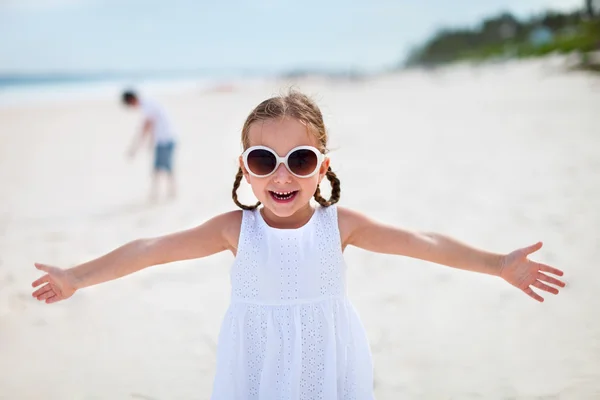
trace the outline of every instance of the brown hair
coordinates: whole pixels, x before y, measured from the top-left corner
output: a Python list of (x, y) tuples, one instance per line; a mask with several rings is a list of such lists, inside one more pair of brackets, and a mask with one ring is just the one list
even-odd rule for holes
[[(249, 146), (248, 135), (251, 124), (258, 122), (276, 118), (287, 117), (291, 117), (296, 119), (306, 125), (309, 131), (313, 133), (319, 142), (318, 148), (324, 155), (327, 151), (327, 141), (328, 137), (321, 112), (315, 103), (307, 96), (299, 92), (293, 90), (284, 95), (270, 98), (260, 103), (248, 116), (242, 128), (242, 144), (245, 151)], [(329, 200), (325, 200), (320, 193), (320, 187), (317, 186), (314, 196), (315, 200), (321, 205), (325, 207), (329, 206), (338, 202), (340, 198), (340, 181), (330, 167), (325, 174), (331, 185), (331, 196)], [(242, 205), (238, 200), (236, 191), (239, 187), (243, 177), (243, 173), (240, 166), (236, 175), (232, 192), (232, 198), (236, 205), (245, 210), (251, 210), (256, 208), (260, 205), (260, 201), (251, 206)]]

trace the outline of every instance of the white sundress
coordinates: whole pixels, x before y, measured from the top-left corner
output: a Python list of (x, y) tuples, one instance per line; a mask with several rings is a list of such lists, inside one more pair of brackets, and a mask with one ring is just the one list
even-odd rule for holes
[(370, 348), (364, 329), (355, 310), (346, 296), (345, 264), (342, 253), (336, 206), (317, 207), (308, 223), (297, 229), (279, 229), (268, 226), (258, 210), (243, 212), (237, 255), (231, 270), (231, 303), (223, 320), (219, 337), (212, 400), (303, 400), (318, 399), (373, 400), (373, 371)]

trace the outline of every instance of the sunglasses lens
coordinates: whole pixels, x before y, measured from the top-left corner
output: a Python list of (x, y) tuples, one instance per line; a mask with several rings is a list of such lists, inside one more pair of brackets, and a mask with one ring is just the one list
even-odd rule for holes
[(318, 160), (317, 156), (313, 151), (305, 149), (299, 149), (290, 154), (288, 160), (288, 164), (292, 173), (301, 176), (305, 176), (309, 175), (314, 172), (317, 167)]
[(250, 152), (247, 157), (247, 161), (248, 167), (253, 174), (260, 175), (267, 175), (271, 173), (275, 169), (276, 165), (276, 159), (274, 155), (270, 152), (266, 150), (262, 149), (257, 149)]

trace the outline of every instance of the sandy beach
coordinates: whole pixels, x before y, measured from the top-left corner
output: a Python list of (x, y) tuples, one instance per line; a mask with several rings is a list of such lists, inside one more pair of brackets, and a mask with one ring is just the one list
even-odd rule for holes
[[(600, 79), (588, 74), (560, 72), (550, 61), (500, 64), (482, 67), (457, 66), (432, 72), (410, 71), (350, 82), (309, 79), (255, 84), (224, 91), (189, 91), (154, 96), (166, 106), (178, 129), (177, 167), (180, 190), (176, 201), (147, 204), (151, 153), (129, 162), (125, 153), (141, 117), (122, 108), (117, 98), (0, 107), (0, 399), (208, 399), (212, 383), (217, 332), (228, 303), (231, 254), (222, 253), (209, 258), (151, 268), (113, 282), (83, 290), (67, 301), (49, 306), (32, 299), (30, 283), (40, 275), (33, 267), (34, 261), (66, 267), (97, 257), (128, 241), (192, 227), (219, 213), (236, 208), (230, 196), (240, 148), (240, 130), (248, 112), (259, 102), (292, 84), (318, 100), (330, 130), (332, 167), (341, 179), (341, 205), (361, 210), (372, 217), (407, 228), (443, 232), (480, 247), (504, 253), (543, 240), (544, 246), (533, 258), (564, 270), (567, 286), (558, 297), (543, 293), (546, 301), (541, 305), (499, 279), (403, 258), (370, 253), (352, 248), (346, 251), (349, 296), (359, 312), (369, 336), (375, 365), (376, 399), (454, 399), (583, 400), (600, 398), (600, 269), (600, 205)], [(249, 188), (243, 184), (242, 201), (253, 202)]]

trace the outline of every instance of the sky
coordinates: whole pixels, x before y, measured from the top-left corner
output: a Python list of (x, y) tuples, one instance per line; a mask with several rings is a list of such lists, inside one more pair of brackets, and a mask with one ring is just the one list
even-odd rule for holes
[(276, 71), (305, 68), (356, 69), (362, 71), (374, 71), (398, 65), (411, 47), (424, 41), (439, 28), (449, 26), (473, 26), (484, 17), (507, 10), (519, 16), (527, 16), (545, 9), (572, 10), (582, 7), (584, 0), (304, 0), (211, 0), (0, 0), (0, 72), (65, 72), (167, 70), (227, 70)]

